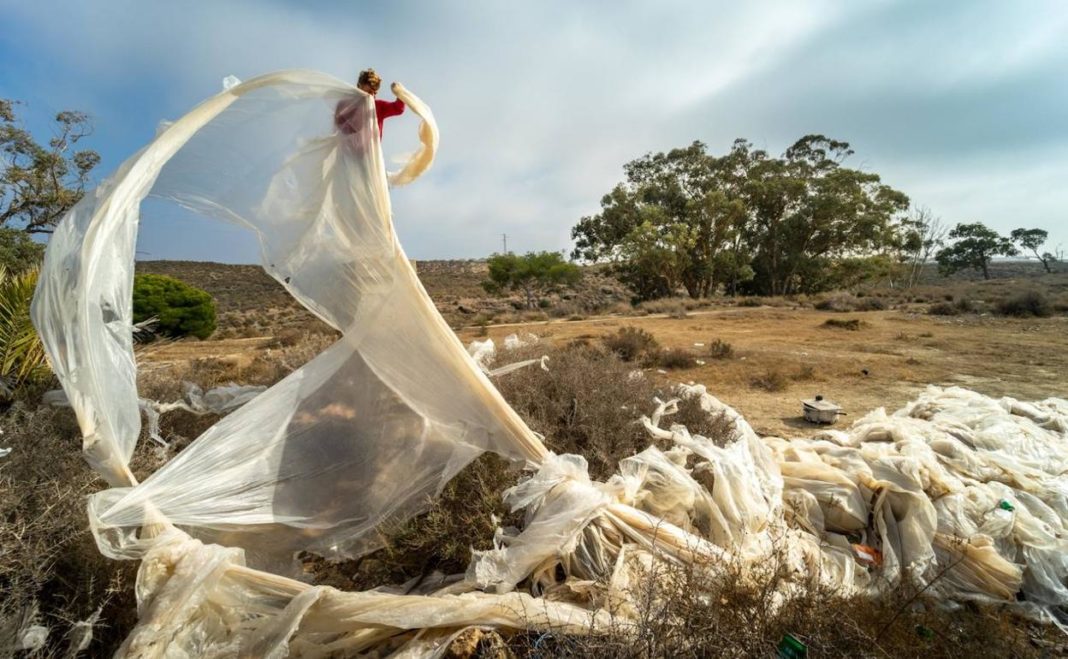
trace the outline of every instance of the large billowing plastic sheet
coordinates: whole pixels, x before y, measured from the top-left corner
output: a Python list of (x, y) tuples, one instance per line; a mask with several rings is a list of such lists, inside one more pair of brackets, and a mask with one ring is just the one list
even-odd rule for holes
[[(517, 460), (538, 460), (546, 453), (540, 442), (502, 399), (432, 306), (393, 232), (388, 185), (371, 96), (322, 74), (298, 71), (264, 76), (225, 90), (169, 126), (74, 209), (58, 228), (49, 247), (32, 313), (49, 355), (81, 423), (87, 457), (114, 487), (92, 498), (89, 511), (104, 552), (116, 556), (139, 556), (136, 534), (146, 522), (164, 520), (230, 546), (241, 546), (266, 561), (309, 548), (334, 557), (357, 554), (374, 546), (378, 525), (414, 513), (466, 464), (487, 449)], [(137, 484), (127, 467), (140, 427), (135, 366), (130, 335), (133, 259), (140, 202), (149, 195), (176, 202), (191, 211), (246, 226), (258, 236), (264, 268), (311, 311), (344, 334), (335, 345), (211, 429), (143, 483)], [(430, 109), (399, 85), (394, 90), (421, 118), (422, 147), (392, 181), (409, 183), (431, 164), (438, 139)], [(341, 101), (355, 103), (357, 131), (344, 135), (333, 127), (334, 107)]]

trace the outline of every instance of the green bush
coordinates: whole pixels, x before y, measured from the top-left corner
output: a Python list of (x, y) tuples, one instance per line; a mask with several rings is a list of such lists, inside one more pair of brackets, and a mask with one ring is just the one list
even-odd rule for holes
[(167, 335), (175, 337), (189, 335), (205, 340), (216, 329), (216, 315), (214, 301), (208, 293), (168, 276), (146, 274), (135, 276), (133, 299), (134, 322), (141, 322), (153, 317), (157, 318), (159, 331)]
[(23, 231), (6, 227), (0, 227), (0, 263), (10, 274), (18, 274), (38, 267), (42, 261), (45, 249), (45, 244), (34, 241), (30, 235)]

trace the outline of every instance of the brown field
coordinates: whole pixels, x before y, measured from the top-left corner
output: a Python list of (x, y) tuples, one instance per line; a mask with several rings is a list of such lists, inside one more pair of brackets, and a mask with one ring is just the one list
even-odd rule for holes
[[(896, 410), (928, 385), (961, 386), (992, 396), (1011, 396), (1026, 400), (1068, 396), (1068, 318), (1016, 319), (969, 315), (948, 318), (895, 311), (845, 314), (804, 309), (758, 307), (692, 311), (685, 319), (660, 316), (630, 317), (600, 317), (574, 321), (549, 321), (488, 326), (486, 334), (500, 344), (509, 333), (534, 334), (555, 345), (581, 339), (594, 342), (624, 326), (636, 326), (652, 333), (664, 348), (684, 349), (706, 363), (675, 371), (650, 366), (642, 369), (658, 383), (693, 382), (705, 384), (713, 394), (739, 410), (761, 434), (796, 436), (816, 429), (801, 418), (799, 399), (821, 394), (840, 404), (849, 415), (841, 424), (879, 407)], [(140, 353), (145, 370), (202, 360), (211, 361), (238, 379), (277, 346), (271, 337), (177, 342), (148, 347)], [(733, 346), (733, 357), (718, 360), (708, 355), (708, 347), (717, 338)], [(857, 331), (825, 326), (826, 320), (861, 320)], [(481, 336), (483, 329), (470, 326), (457, 333), (465, 344)], [(784, 385), (781, 391), (770, 391), (755, 380), (769, 378)]]
[[(803, 309), (787, 310), (761, 307), (691, 312), (687, 318), (649, 317), (593, 319), (573, 322), (555, 322), (489, 328), (488, 335), (498, 341), (512, 332), (531, 332), (557, 343), (579, 339), (596, 340), (626, 325), (637, 326), (653, 334), (663, 347), (687, 349), (706, 364), (661, 374), (662, 369), (646, 368), (646, 372), (658, 380), (705, 383), (711, 393), (738, 409), (760, 433), (791, 437), (814, 428), (800, 417), (800, 400), (819, 393), (839, 403), (853, 419), (877, 407), (899, 408), (927, 385), (962, 386), (991, 396), (1011, 396), (1026, 400), (1068, 395), (1068, 318), (1025, 320), (974, 316), (946, 318), (893, 311), (844, 314)], [(768, 391), (753, 383), (754, 378), (779, 372), (787, 382), (783, 391)], [(719, 360), (708, 357), (708, 346), (717, 339), (730, 343), (734, 350), (733, 358)], [(854, 331), (825, 326), (826, 320), (860, 319), (860, 329)], [(465, 343), (478, 333), (470, 329), (459, 332)]]
[[(556, 345), (578, 340), (595, 342), (627, 325), (650, 331), (664, 348), (687, 352), (704, 363), (681, 369), (643, 368), (657, 383), (696, 382), (742, 412), (761, 433), (792, 436), (815, 430), (801, 419), (799, 399), (821, 394), (839, 403), (848, 412), (844, 424), (877, 407), (897, 409), (927, 385), (964, 386), (988, 395), (1035, 399), (1068, 394), (1068, 274), (1038, 276), (1024, 264), (1000, 264), (992, 281), (932, 278), (912, 290), (881, 289), (786, 299), (657, 300), (634, 308), (622, 301), (626, 293), (597, 272), (576, 291), (553, 294), (549, 309), (532, 311), (515, 310), (515, 298), (493, 299), (480, 291), (486, 264), (475, 261), (429, 261), (416, 264), (428, 291), (465, 344), (486, 334), (499, 342), (510, 333), (534, 333)], [(330, 342), (333, 332), (304, 309), (258, 267), (185, 262), (139, 262), (138, 271), (171, 274), (209, 291), (218, 300), (219, 328), (212, 340), (173, 342), (145, 347), (139, 352), (143, 370), (153, 372), (193, 369), (206, 386), (226, 377), (251, 382), (271, 381), (296, 367)], [(1049, 318), (1011, 318), (990, 313), (999, 301), (1020, 291), (1041, 291), (1050, 301), (1056, 315)], [(926, 313), (937, 304), (951, 305), (966, 301), (980, 312), (946, 316)], [(717, 339), (734, 348), (730, 359), (715, 359), (707, 353)], [(855, 331), (824, 324), (860, 320)], [(886, 310), (861, 311), (867, 305)]]

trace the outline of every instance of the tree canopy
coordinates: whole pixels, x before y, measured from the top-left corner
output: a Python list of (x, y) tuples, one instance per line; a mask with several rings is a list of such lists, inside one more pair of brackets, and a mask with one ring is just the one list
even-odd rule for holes
[(948, 275), (964, 269), (972, 269), (982, 272), (984, 279), (990, 279), (989, 264), (993, 256), (1010, 256), (1019, 253), (1011, 239), (1004, 237), (980, 223), (962, 223), (957, 225), (948, 233), (948, 238), (955, 242), (939, 251), (936, 257), (940, 273)]
[(524, 292), (528, 308), (535, 308), (539, 297), (555, 287), (577, 283), (581, 278), (581, 271), (575, 264), (565, 261), (560, 253), (549, 251), (529, 252), (522, 256), (511, 253), (493, 255), (488, 259), (489, 279), (482, 284), (488, 292), (496, 293), (506, 289)]
[(1047, 273), (1052, 273), (1052, 264), (1057, 260), (1055, 256), (1049, 252), (1044, 252), (1040, 253), (1039, 250), (1046, 241), (1048, 237), (1048, 232), (1041, 229), (1031, 229), (1019, 228), (1012, 231), (1010, 235), (1012, 240), (1028, 251), (1034, 254), (1036, 258), (1040, 261)]
[(135, 276), (133, 292), (133, 321), (137, 323), (156, 317), (160, 332), (175, 337), (190, 335), (206, 340), (216, 329), (216, 315), (214, 301), (208, 293), (174, 278), (163, 275), (145, 274)]
[(575, 259), (613, 262), (621, 276), (643, 299), (666, 295), (681, 287), (692, 297), (705, 296), (721, 285), (731, 292), (782, 294), (816, 291), (835, 284), (827, 279), (835, 260), (875, 255), (901, 246), (900, 215), (908, 209), (908, 196), (882, 183), (878, 175), (842, 166), (842, 162), (852, 154), (848, 144), (819, 135), (807, 135), (776, 158), (745, 140), (737, 140), (727, 154), (714, 157), (701, 142), (665, 153), (650, 154), (624, 165), (625, 180), (602, 198), (600, 213), (582, 218), (572, 231)]
[(23, 231), (6, 227), (0, 227), (0, 266), (11, 273), (20, 273), (35, 268), (41, 263), (45, 250), (45, 245), (34, 240), (30, 235)]
[(0, 98), (0, 156), (3, 160), (0, 166), (0, 227), (17, 228), (29, 233), (49, 233), (68, 210), (81, 199), (91, 172), (101, 160), (99, 154), (93, 150), (77, 148), (78, 143), (93, 132), (88, 115), (74, 111), (61, 111), (54, 117), (53, 136), (43, 145), (20, 123), (15, 111), (16, 102)]

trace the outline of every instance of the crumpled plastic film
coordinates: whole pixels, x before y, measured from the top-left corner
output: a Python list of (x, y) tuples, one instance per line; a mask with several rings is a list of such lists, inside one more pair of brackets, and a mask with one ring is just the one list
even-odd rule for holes
[[(206, 392), (193, 383), (183, 382), (184, 399), (167, 403), (146, 399), (140, 399), (140, 406), (148, 424), (147, 433), (151, 439), (167, 447), (167, 442), (161, 435), (160, 422), (163, 415), (180, 409), (197, 415), (216, 414), (225, 414), (250, 401), (268, 388), (260, 385), (239, 385), (232, 383), (210, 389)], [(67, 404), (64, 394), (62, 403)], [(54, 393), (63, 394), (62, 389)]]
[(625, 627), (627, 623), (613, 620), (606, 612), (593, 612), (565, 603), (540, 601), (520, 592), (501, 596), (472, 593), (456, 595), (403, 595), (381, 592), (346, 593), (329, 587), (318, 587), (245, 567), (242, 550), (204, 544), (176, 530), (162, 534), (143, 558), (138, 577), (139, 624), (119, 651), (120, 656), (225, 657), (345, 656), (374, 649), (401, 649), (425, 631), (453, 631), (474, 625), (550, 630), (561, 633), (581, 633)]

